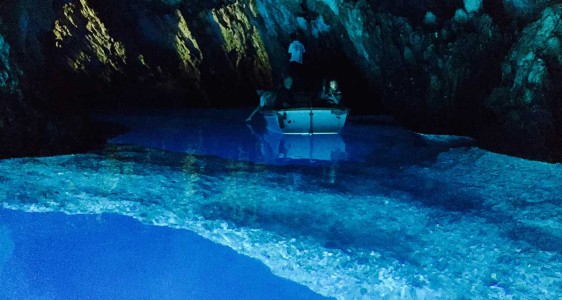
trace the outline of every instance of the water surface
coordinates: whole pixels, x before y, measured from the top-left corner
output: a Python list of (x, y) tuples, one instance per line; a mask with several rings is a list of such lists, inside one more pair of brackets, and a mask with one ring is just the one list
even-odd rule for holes
[(105, 149), (97, 153), (41, 158), (24, 158), (0, 161), (1, 193), (6, 195), (2, 207), (22, 211), (91, 214), (110, 213), (131, 217), (143, 223), (190, 230), (209, 240), (261, 261), (275, 274), (306, 286), (320, 294), (341, 299), (562, 299), (562, 230), (561, 165), (530, 161), (488, 152), (474, 147), (470, 138), (423, 135), (404, 130), (379, 117), (351, 118), (341, 135), (322, 139), (311, 137), (288, 138), (270, 135), (259, 121), (249, 126), (242, 122), (249, 111), (194, 110), (104, 117), (130, 127), (131, 131), (113, 139)]

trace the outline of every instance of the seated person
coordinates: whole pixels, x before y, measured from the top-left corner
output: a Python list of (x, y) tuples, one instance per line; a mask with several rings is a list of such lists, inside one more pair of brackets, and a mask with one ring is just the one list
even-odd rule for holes
[(338, 84), (336, 80), (331, 80), (330, 79), (328, 87), (324, 84), (323, 83), (322, 89), (319, 96), (321, 100), (328, 104), (328, 105), (335, 106), (340, 106), (342, 98), (342, 94), (340, 88), (339, 90)]
[(246, 120), (246, 122), (250, 122), (255, 114), (259, 111), (263, 109), (278, 109), (283, 108), (294, 107), (295, 103), (292, 87), (293, 80), (291, 76), (287, 76), (284, 80), (283, 85), (276, 90), (275, 92), (271, 91), (267, 91), (260, 89), (256, 90), (257, 95), (260, 97), (260, 103)]
[(276, 99), (277, 101), (276, 106), (277, 104), (278, 108), (282, 108), (293, 107), (295, 103), (294, 98), (293, 92), (292, 90), (293, 80), (291, 76), (287, 76), (284, 80), (283, 84), (277, 91)]
[(274, 108), (275, 104), (276, 97), (275, 93), (271, 91), (267, 91), (262, 89), (258, 89), (257, 91), (256, 89), (256, 93), (260, 98), (260, 103), (246, 120), (246, 122), (250, 122), (254, 115), (259, 111), (263, 109), (270, 109)]

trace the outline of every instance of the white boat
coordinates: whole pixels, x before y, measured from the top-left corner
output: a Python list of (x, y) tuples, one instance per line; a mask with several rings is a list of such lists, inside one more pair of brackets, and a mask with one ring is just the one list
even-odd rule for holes
[(341, 108), (315, 107), (309, 108), (293, 108), (270, 110), (266, 110), (262, 111), (266, 122), (267, 129), (271, 131), (286, 134), (338, 134), (345, 124), (349, 109)]

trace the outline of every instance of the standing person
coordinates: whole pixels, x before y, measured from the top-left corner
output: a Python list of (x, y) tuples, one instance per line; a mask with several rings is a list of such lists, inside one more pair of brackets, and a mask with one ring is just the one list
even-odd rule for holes
[(290, 54), (289, 67), (289, 75), (300, 81), (302, 80), (302, 76), (303, 70), (302, 71), (303, 60), (303, 56), (306, 51), (303, 43), (298, 40), (297, 34), (293, 32), (290, 36), (292, 40), (291, 44), (289, 45), (288, 52)]

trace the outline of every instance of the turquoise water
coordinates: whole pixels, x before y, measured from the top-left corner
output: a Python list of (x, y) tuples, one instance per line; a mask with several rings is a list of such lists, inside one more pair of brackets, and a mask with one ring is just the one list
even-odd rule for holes
[(0, 161), (1, 194), (6, 195), (3, 208), (17, 211), (96, 215), (107, 213), (131, 217), (144, 224), (188, 230), (214, 243), (226, 246), (238, 253), (259, 260), (274, 274), (305, 286), (319, 294), (340, 299), (553, 299), (562, 298), (562, 230), (561, 165), (530, 161), (492, 153), (474, 147), (471, 140), (463, 137), (423, 135), (407, 131), (380, 117), (352, 117), (340, 136), (287, 138), (268, 134), (258, 119), (251, 127), (243, 123), (248, 111), (197, 110), (103, 117), (128, 126), (134, 130), (114, 138), (104, 150), (94, 153), (42, 158), (28, 158)]

